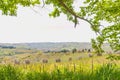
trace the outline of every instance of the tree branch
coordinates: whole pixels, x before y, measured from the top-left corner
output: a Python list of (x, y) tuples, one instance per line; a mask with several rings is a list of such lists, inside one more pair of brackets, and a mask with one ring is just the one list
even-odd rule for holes
[(42, 8), (45, 6), (45, 2), (46, 1), (42, 0), (43, 6), (42, 4)]
[[(64, 2), (62, 1), (64, 0), (58, 0), (62, 7), (63, 6), (66, 10), (67, 11), (72, 14), (75, 18), (78, 18), (83, 20), (87, 22), (92, 26), (94, 25), (88, 20), (81, 17), (75, 13), (72, 9), (68, 8)], [(75, 23), (75, 25), (76, 25), (76, 24)]]
[[(75, 18), (76, 21), (77, 19), (78, 18), (87, 22), (92, 26), (90, 27), (97, 26), (103, 26), (101, 25), (94, 25), (88, 20), (83, 18), (76, 14), (73, 10), (66, 6), (66, 4), (62, 1), (64, 0), (58, 0), (62, 7), (63, 6), (66, 10), (67, 11), (72, 14)], [(99, 35), (97, 34), (101, 35), (101, 33), (100, 32), (96, 32), (96, 35)], [(75, 28), (77, 24), (75, 20), (75, 26), (74, 26)]]

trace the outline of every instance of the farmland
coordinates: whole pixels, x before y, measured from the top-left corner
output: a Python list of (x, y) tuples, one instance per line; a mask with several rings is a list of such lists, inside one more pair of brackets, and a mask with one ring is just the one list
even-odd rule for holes
[(119, 54), (105, 53), (104, 52), (102, 56), (98, 56), (92, 52), (85, 51), (83, 52), (77, 51), (73, 53), (72, 51), (70, 52), (52, 52), (54, 51), (45, 53), (43, 51), (35, 49), (22, 48), (18, 47), (20, 48), (7, 49), (5, 48), (0, 50), (1, 52), (6, 54), (1, 54), (0, 61), (0, 80), (120, 80), (120, 62), (119, 60), (115, 60), (105, 59), (110, 55), (115, 55), (119, 56)]

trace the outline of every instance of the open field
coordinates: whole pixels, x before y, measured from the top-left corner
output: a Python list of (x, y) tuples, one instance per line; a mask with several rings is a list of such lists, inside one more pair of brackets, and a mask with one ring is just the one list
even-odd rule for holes
[[(24, 48), (18, 47), (20, 48), (15, 48), (11, 49), (7, 48), (1, 48), (0, 51), (0, 80), (120, 80), (120, 60), (115, 60), (111, 61), (110, 59), (105, 59), (107, 58), (109, 54), (107, 53), (105, 53), (101, 56), (96, 56), (98, 55), (91, 53), (93, 52), (83, 51), (85, 52), (79, 51), (73, 52), (71, 51), (67, 52), (62, 52), (64, 51), (59, 52), (53, 51), (45, 53), (42, 51), (36, 49), (32, 49)], [(119, 53), (114, 55), (118, 55), (119, 57)]]
[[(89, 56), (90, 53), (53, 53), (47, 53), (45, 54), (41, 52), (37, 52), (39, 53), (32, 53), (34, 54), (29, 53), (23, 54), (17, 54), (10, 56), (4, 56), (3, 59), (4, 61), (5, 59), (6, 63), (0, 65), (0, 80), (120, 80), (120, 61), (112, 61), (105, 58), (109, 55), (107, 54), (102, 55), (104, 56), (98, 56), (94, 55), (93, 57)], [(15, 63), (14, 60), (18, 60), (21, 62), (19, 63)], [(24, 63), (22, 62), (26, 60), (29, 60), (28, 63)], [(57, 62), (56, 59), (60, 59), (61, 60)], [(47, 62), (42, 61), (44, 60), (47, 60)]]
[[(28, 52), (20, 54), (9, 55), (5, 56), (1, 56), (0, 59), (1, 65), (2, 63), (7, 64), (15, 64), (16, 59), (18, 61), (19, 61), (20, 64), (22, 64), (26, 61), (24, 60), (29, 60), (30, 64), (34, 64), (39, 63), (37, 64), (46, 63), (56, 63), (56, 60), (59, 59), (58, 63), (59, 61), (59, 63), (74, 62), (82, 62), (87, 61), (85, 62), (90, 62), (92, 58), (93, 57), (89, 55), (94, 55), (94, 59), (98, 59), (93, 61), (97, 62), (95, 61), (102, 63), (108, 61), (105, 59), (107, 56), (107, 54), (102, 55), (104, 56), (99, 56), (99, 58), (96, 58), (98, 57), (94, 54), (85, 52), (83, 53), (43, 53), (39, 51), (36, 51), (36, 53), (30, 53)], [(47, 62), (44, 62), (44, 60), (47, 60)]]

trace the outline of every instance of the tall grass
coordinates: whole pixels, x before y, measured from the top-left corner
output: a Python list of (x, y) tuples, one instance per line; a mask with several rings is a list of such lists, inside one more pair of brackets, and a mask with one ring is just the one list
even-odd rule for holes
[[(0, 80), (120, 80), (120, 67), (114, 64), (109, 64), (110, 63), (106, 64), (102, 64), (104, 65), (98, 67), (92, 71), (90, 68), (88, 69), (84, 67), (80, 66), (82, 65), (74, 66), (70, 66), (72, 67), (71, 69), (67, 67), (64, 66), (60, 67), (59, 66), (58, 64), (51, 72), (48, 68), (43, 70), (43, 71), (37, 69), (35, 70), (36, 69), (33, 70), (27, 69), (28, 67), (25, 69), (22, 67), (7, 65), (1, 65), (0, 68)], [(44, 66), (44, 68), (48, 67), (48, 65)], [(36, 68), (38, 68), (37, 66)], [(35, 69), (35, 66), (34, 67)], [(79, 68), (81, 69), (78, 69)]]
[(0, 66), (0, 80), (22, 80), (22, 78), (21, 77), (23, 76), (23, 72), (22, 74), (21, 71), (18, 69), (12, 66), (9, 65), (5, 66), (7, 65), (3, 66)]
[(118, 67), (116, 66), (118, 65), (112, 64), (108, 63), (110, 64), (106, 64), (102, 66), (97, 70), (95, 71), (94, 78), (95, 80), (97, 77), (97, 80), (120, 80), (120, 68)]

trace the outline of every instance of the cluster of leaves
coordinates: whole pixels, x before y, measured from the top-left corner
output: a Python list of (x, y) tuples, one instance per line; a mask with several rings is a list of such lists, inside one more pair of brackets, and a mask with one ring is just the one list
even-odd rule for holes
[(103, 29), (102, 32), (102, 38), (103, 36), (106, 40), (107, 41), (108, 41), (111, 47), (114, 51), (119, 51), (120, 49), (120, 22), (119, 24), (115, 24), (111, 26), (109, 26)]
[[(73, 22), (75, 24), (75, 28), (78, 23), (78, 19), (81, 19), (87, 22), (91, 25), (91, 29), (98, 35), (96, 39), (92, 39), (92, 43), (94, 50), (95, 48), (96, 53), (100, 53), (103, 52), (102, 48), (101, 48), (104, 42), (108, 42), (113, 50), (116, 51), (120, 50), (120, 0), (85, 0), (84, 2), (85, 6), (78, 6), (80, 7), (78, 12), (76, 12), (74, 7), (73, 5), (75, 1), (76, 0), (42, 0), (42, 1), (40, 0), (0, 0), (0, 10), (2, 10), (2, 13), (6, 15), (17, 15), (16, 13), (18, 5), (27, 6), (29, 6), (28, 7), (32, 5), (39, 4), (43, 1), (46, 5), (53, 5), (53, 10), (49, 15), (53, 17), (59, 17), (61, 13), (65, 14), (66, 15), (68, 20)], [(103, 21), (105, 21), (109, 23), (112, 23), (112, 25), (108, 26), (101, 25), (102, 20)]]
[(110, 59), (111, 61), (116, 60), (120, 60), (120, 56), (118, 54), (117, 56), (115, 55), (110, 54), (106, 59)]
[[(96, 43), (95, 44), (95, 40), (92, 40), (93, 45), (97, 45), (95, 46), (99, 45), (97, 46), (100, 48), (92, 47), (99, 52), (103, 49), (101, 47), (104, 42), (108, 42), (109, 43), (111, 48), (115, 51), (119, 51), (120, 49), (120, 7), (119, 3), (120, 5), (120, 0), (86, 0), (84, 3), (89, 5), (85, 7), (84, 6), (83, 11), (84, 11), (86, 15), (83, 17), (87, 16), (88, 21), (89, 20), (92, 25), (91, 26), (92, 30), (95, 31), (98, 35), (96, 39)], [(102, 26), (101, 23), (103, 21), (105, 21), (109, 23), (112, 23), (112, 25), (108, 26), (103, 26), (105, 25)], [(102, 29), (101, 26), (103, 27)]]
[(75, 23), (75, 27), (78, 22), (77, 17), (75, 16), (77, 16), (74, 10), (73, 4), (74, 2), (74, 0), (45, 0), (46, 4), (48, 5), (52, 4), (54, 8), (54, 10), (48, 15), (54, 17), (59, 17), (61, 13), (62, 13), (66, 15), (68, 20), (74, 22)]
[(0, 9), (2, 12), (3, 13), (1, 14), (8, 15), (14, 16), (12, 15), (16, 16), (17, 15), (17, 11), (18, 5), (21, 5), (25, 7), (25, 6), (29, 6), (33, 5), (34, 6), (36, 4), (40, 4), (39, 0), (0, 0)]
[(93, 47), (95, 54), (96, 52), (98, 56), (101, 56), (104, 51), (103, 50), (101, 47), (102, 43), (97, 44), (99, 43), (97, 42), (93, 39), (91, 40), (92, 44), (92, 49)]

